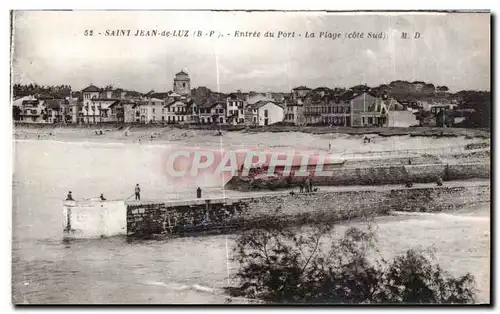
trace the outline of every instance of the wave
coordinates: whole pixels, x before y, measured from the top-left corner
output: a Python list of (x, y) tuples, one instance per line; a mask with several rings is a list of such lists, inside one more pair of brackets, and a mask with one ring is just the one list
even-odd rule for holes
[(223, 294), (223, 290), (221, 289), (212, 288), (198, 284), (188, 285), (184, 285), (177, 283), (174, 282), (170, 283), (166, 283), (158, 281), (144, 281), (146, 282), (142, 282), (142, 284), (149, 285), (165, 287), (165, 288), (177, 291), (190, 291), (188, 290), (215, 294), (213, 293), (219, 294)]
[(411, 216), (430, 217), (440, 219), (453, 220), (480, 221), (490, 221), (490, 217), (486, 216), (459, 215), (455, 214), (443, 213), (438, 213), (416, 212), (404, 212), (396, 211), (392, 214), (399, 216)]

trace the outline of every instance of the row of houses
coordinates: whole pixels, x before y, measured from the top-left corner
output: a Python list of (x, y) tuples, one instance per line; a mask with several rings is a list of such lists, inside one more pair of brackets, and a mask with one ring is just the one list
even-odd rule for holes
[(356, 93), (342, 93), (332, 95), (326, 87), (313, 90), (304, 86), (296, 87), (287, 95), (244, 94), (238, 91), (227, 95), (212, 93), (207, 89), (200, 94), (192, 95), (189, 76), (182, 70), (174, 78), (173, 91), (165, 94), (150, 93), (140, 97), (129, 97), (123, 90), (98, 87), (92, 84), (82, 90), (79, 98), (52, 99), (41, 96), (16, 100), (14, 104), (20, 107), (20, 120), (24, 122), (67, 123), (75, 123), (86, 124), (110, 122), (139, 123), (154, 123), (254, 125), (270, 125), (281, 122), (298, 125), (368, 126), (391, 127), (406, 127), (419, 124), (416, 115), (423, 108), (434, 113), (452, 109), (457, 105), (445, 103), (434, 103), (426, 107), (421, 103), (399, 101), (387, 95), (379, 97), (367, 91)]
[(393, 99), (384, 99), (378, 98), (366, 92), (346, 100), (342, 99), (331, 99), (316, 102), (297, 100), (285, 100), (282, 104), (263, 96), (259, 96), (243, 99), (234, 94), (222, 99), (209, 97), (200, 101), (173, 93), (166, 99), (150, 98), (146, 97), (135, 99), (119, 99), (103, 96), (96, 86), (92, 85), (82, 91), (83, 102), (71, 98), (65, 99), (23, 99), (20, 105), (21, 111), (20, 120), (24, 122), (69, 123), (89, 124), (111, 122), (138, 123), (158, 123), (256, 125), (269, 125), (281, 122), (298, 125), (313, 125), (318, 124), (340, 126), (408, 126), (418, 124), (415, 114)]

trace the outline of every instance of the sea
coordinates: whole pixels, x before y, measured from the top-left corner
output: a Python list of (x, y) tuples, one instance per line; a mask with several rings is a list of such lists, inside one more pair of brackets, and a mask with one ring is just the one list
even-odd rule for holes
[[(224, 303), (227, 298), (221, 288), (232, 284), (238, 266), (230, 259), (237, 234), (188, 237), (157, 241), (142, 241), (128, 242), (124, 237), (90, 240), (62, 241), (62, 202), (69, 190), (78, 199), (98, 197), (102, 193), (109, 199), (125, 199), (132, 196), (137, 182), (142, 187), (142, 199), (195, 198), (197, 186), (201, 186), (205, 196), (226, 196), (234, 192), (222, 189), (223, 183), (210, 177), (175, 181), (164, 172), (165, 152), (173, 148), (170, 144), (113, 143), (79, 141), (69, 142), (50, 140), (14, 140), (13, 145), (14, 151), (12, 239), (12, 298), (14, 304), (179, 304)], [(396, 213), (375, 219), (380, 254), (388, 258), (404, 253), (408, 249), (429, 249), (433, 252), (434, 260), (453, 275), (474, 274), (478, 291), (478, 303), (488, 303), (490, 288), (490, 203), (479, 203), (455, 212), (439, 213)], [(349, 227), (356, 226), (363, 227), (363, 221), (354, 220), (341, 223), (335, 230), (340, 234)]]

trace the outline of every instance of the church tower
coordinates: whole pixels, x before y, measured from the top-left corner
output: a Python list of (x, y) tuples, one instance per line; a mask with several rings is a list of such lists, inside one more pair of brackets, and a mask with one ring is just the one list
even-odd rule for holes
[(175, 76), (174, 81), (173, 92), (184, 96), (190, 96), (191, 93), (190, 82), (189, 74), (183, 71), (179, 71)]

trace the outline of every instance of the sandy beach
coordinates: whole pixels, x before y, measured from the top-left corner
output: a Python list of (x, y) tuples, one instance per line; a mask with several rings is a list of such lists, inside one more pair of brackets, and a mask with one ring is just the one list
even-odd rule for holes
[[(363, 147), (373, 150), (388, 150), (377, 144), (388, 144), (388, 142), (396, 142), (394, 149), (405, 149), (425, 147), (436, 147), (490, 142), (490, 132), (484, 129), (432, 128), (386, 128), (382, 129), (368, 128), (346, 128), (308, 127), (302, 128), (273, 126), (266, 128), (234, 128), (227, 130), (222, 130), (222, 137), (216, 127), (208, 127), (168, 126), (162, 127), (143, 125), (98, 126), (100, 125), (79, 126), (35, 125), (21, 124), (14, 126), (13, 135), (14, 139), (38, 139), (64, 141), (83, 141), (117, 143), (149, 143), (162, 144), (188, 143), (192, 145), (226, 145), (246, 147), (252, 146), (273, 147), (285, 147), (319, 149), (324, 150), (331, 144), (333, 150), (339, 149), (350, 150), (362, 143), (365, 136), (372, 138), (372, 143)], [(411, 143), (411, 145), (401, 145), (400, 141)]]

